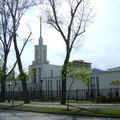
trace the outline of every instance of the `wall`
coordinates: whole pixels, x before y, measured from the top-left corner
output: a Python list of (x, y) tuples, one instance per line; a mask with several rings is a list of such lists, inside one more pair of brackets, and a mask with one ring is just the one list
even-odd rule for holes
[[(99, 79), (99, 89), (107, 89), (113, 86), (110, 85), (110, 83), (111, 81), (120, 80), (120, 71), (108, 71), (110, 72), (105, 72), (93, 74), (91, 74), (91, 77), (98, 77)], [(95, 80), (95, 85), (96, 85), (96, 81)], [(95, 86), (95, 87), (96, 87), (96, 86)]]

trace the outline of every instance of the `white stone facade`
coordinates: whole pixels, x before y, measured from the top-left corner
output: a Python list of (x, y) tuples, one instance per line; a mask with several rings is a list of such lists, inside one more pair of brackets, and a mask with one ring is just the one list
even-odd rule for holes
[(97, 73), (93, 73), (92, 72), (91, 77), (93, 80), (93, 85), (95, 88), (96, 90), (97, 88), (98, 85), (99, 87), (99, 89), (108, 89), (113, 87), (110, 85), (111, 81), (113, 81), (120, 80), (120, 71), (106, 71), (104, 72)]
[[(60, 91), (62, 88), (62, 83), (61, 74), (60, 72), (62, 68), (62, 66), (54, 65), (49, 64), (49, 62), (47, 59), (47, 46), (45, 45), (43, 45), (42, 31), (42, 24), (40, 24), (40, 35), (39, 44), (35, 46), (35, 61), (33, 61), (32, 65), (29, 66), (29, 72), (33, 74), (31, 76), (30, 74), (30, 78), (28, 82), (28, 86), (34, 87), (39, 86), (39, 89), (42, 90), (47, 91), (52, 90), (56, 90)], [(120, 70), (117, 68), (113, 68), (115, 69), (110, 69), (107, 71), (100, 72), (100, 71), (96, 73), (97, 72), (93, 72), (90, 77), (91, 77), (92, 82), (91, 84), (87, 86), (79, 80), (75, 80), (75, 81), (72, 86), (71, 90), (75, 90), (84, 89), (89, 90), (87, 91), (95, 90), (99, 91), (99, 89), (107, 89), (111, 88), (110, 82), (112, 81), (119, 80), (120, 78)], [(67, 77), (66, 91), (67, 90), (69, 90), (70, 85), (72, 81), (73, 80), (69, 77)], [(89, 63), (82, 61), (74, 61), (75, 63), (77, 62), (83, 65), (84, 62), (86, 66), (91, 65), (91, 63)]]
[[(56, 97), (56, 94), (59, 99), (61, 96), (62, 85), (61, 72), (62, 66), (55, 65), (51, 65), (47, 59), (47, 46), (45, 45), (43, 45), (42, 30), (42, 22), (40, 25), (40, 33), (39, 44), (37, 45), (35, 45), (35, 57), (33, 63), (32, 61), (32, 65), (29, 66), (29, 70), (30, 76), (29, 74), (29, 79), (27, 82), (28, 89), (30, 92), (31, 93), (33, 92), (32, 96), (36, 90), (37, 91), (42, 95), (40, 96), (49, 97), (49, 95)], [(73, 92), (73, 94), (71, 94), (71, 98), (83, 99), (85, 98), (86, 100), (86, 92), (93, 93), (94, 98), (96, 95), (97, 97), (98, 92), (102, 92), (99, 90), (105, 89), (109, 89), (113, 87), (110, 84), (111, 81), (120, 80), (120, 67), (116, 67), (118, 68), (109, 69), (106, 71), (104, 71), (97, 69), (97, 72), (95, 71), (90, 75), (91, 79), (91, 84), (87, 85), (86, 85), (79, 80), (75, 80), (73, 84), (71, 89)], [(87, 67), (90, 67), (92, 63), (88, 63), (80, 60), (76, 60), (72, 62), (76, 65)], [(68, 91), (72, 82), (72, 79), (69, 77), (67, 77), (66, 86), (66, 90)], [(16, 91), (22, 91), (22, 87), (21, 82), (17, 82)], [(9, 91), (9, 86), (8, 87), (7, 85), (6, 90)], [(106, 95), (110, 94), (109, 93), (109, 91), (104, 94)], [(120, 94), (120, 91), (119, 92)]]
[[(28, 85), (32, 87), (33, 86), (34, 86), (38, 85), (40, 89), (45, 89), (46, 87), (44, 86), (46, 82), (45, 80), (49, 80), (47, 81), (55, 79), (55, 77), (59, 78), (60, 80), (61, 73), (60, 73), (62, 66), (54, 65), (49, 64), (49, 61), (47, 59), (47, 46), (45, 45), (43, 45), (42, 30), (42, 24), (40, 21), (40, 33), (39, 44), (37, 45), (35, 45), (35, 60), (31, 63), (33, 64), (29, 66), (29, 71), (30, 75), (29, 78), (30, 78), (28, 82)], [(51, 83), (55, 84), (53, 82)], [(54, 86), (56, 85), (52, 85)], [(49, 85), (49, 82), (48, 83)]]

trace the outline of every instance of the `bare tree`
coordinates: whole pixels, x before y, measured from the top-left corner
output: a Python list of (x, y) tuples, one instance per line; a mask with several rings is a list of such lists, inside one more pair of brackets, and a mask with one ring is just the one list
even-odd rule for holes
[(66, 104), (66, 77), (67, 65), (66, 65), (69, 61), (71, 52), (73, 47), (74, 47), (75, 42), (78, 40), (80, 41), (79, 35), (80, 37), (86, 30), (86, 28), (88, 24), (91, 20), (93, 16), (91, 15), (92, 11), (92, 6), (91, 8), (90, 0), (46, 0), (45, 5), (47, 6), (45, 11), (44, 13), (47, 20), (47, 23), (57, 30), (59, 32), (63, 39), (65, 43), (66, 49), (66, 54), (63, 67), (62, 76), (62, 93), (61, 104)]
[(6, 9), (6, 7), (4, 3), (4, 1), (0, 1), (0, 38), (1, 46), (1, 50), (3, 53), (3, 62), (1, 70), (2, 75), (1, 73), (1, 99), (0, 101), (3, 102), (5, 101), (5, 88), (6, 72), (7, 60), (10, 49), (10, 48), (12, 41), (12, 28), (10, 26), (10, 22), (9, 24), (10, 18), (10, 13), (8, 9)]
[[(5, 9), (4, 14), (1, 14), (5, 16), (4, 20), (6, 20), (5, 22), (9, 27), (6, 28), (6, 32), (7, 30), (9, 34), (4, 37), (3, 37), (5, 40), (5, 37), (8, 38), (10, 37), (10, 41), (11, 40), (9, 44), (8, 44), (10, 48), (11, 41), (13, 40), (15, 52), (16, 54), (16, 58), (17, 60), (12, 70), (11, 71), (13, 70), (16, 64), (17, 62), (18, 64), (18, 66), (21, 78), (23, 88), (24, 102), (25, 103), (29, 103), (29, 97), (27, 89), (26, 79), (25, 74), (23, 70), (22, 64), (21, 57), (20, 57), (25, 46), (31, 35), (31, 30), (30, 33), (26, 39), (24, 43), (21, 52), (18, 46), (17, 36), (18, 37), (17, 31), (20, 25), (20, 21), (25, 12), (31, 7), (37, 5), (41, 3), (36, 1), (32, 0), (27, 1), (29, 0), (2, 0), (1, 3), (1, 4), (5, 6), (4, 9)], [(4, 94), (2, 94), (2, 98), (0, 99), (5, 100), (5, 78), (4, 78), (0, 81), (2, 81), (2, 84), (0, 84), (4, 87), (1, 92), (3, 91)], [(3, 46), (5, 46), (4, 42), (2, 40), (2, 37), (0, 38), (3, 44)], [(8, 15), (9, 19), (8, 21), (8, 18), (5, 17)], [(4, 30), (3, 32), (3, 36), (5, 34)], [(2, 11), (2, 6), (0, 6)], [(2, 25), (4, 26), (3, 22)], [(9, 28), (11, 29), (8, 29)]]

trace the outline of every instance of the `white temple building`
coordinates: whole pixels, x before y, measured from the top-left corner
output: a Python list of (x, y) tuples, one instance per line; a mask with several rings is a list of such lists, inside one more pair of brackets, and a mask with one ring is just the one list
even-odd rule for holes
[[(47, 59), (47, 46), (43, 44), (42, 31), (42, 22), (40, 22), (40, 33), (39, 44), (37, 45), (35, 45), (35, 59), (29, 67), (29, 71), (30, 75), (29, 77), (29, 81), (27, 81), (29, 91), (41, 91), (46, 93), (42, 93), (42, 96), (49, 96), (50, 92), (51, 94), (52, 92), (53, 96), (57, 96), (56, 95), (60, 98), (61, 94), (62, 86), (61, 72), (62, 66), (56, 65), (51, 65)], [(88, 86), (84, 86), (86, 85), (79, 80), (76, 80), (73, 84), (71, 89), (73, 90), (84, 89), (88, 90)], [(83, 62), (85, 61), (82, 60), (78, 61), (74, 61), (74, 64), (81, 64), (87, 67), (87, 64), (90, 68), (91, 63)], [(70, 85), (72, 81), (73, 80), (69, 77), (67, 77), (66, 90), (69, 90)], [(54, 94), (53, 93), (54, 90), (55, 92), (57, 94)], [(73, 97), (72, 94), (71, 97)]]
[[(62, 66), (55, 65), (51, 65), (47, 59), (47, 46), (43, 44), (42, 31), (42, 22), (40, 19), (40, 33), (39, 44), (37, 45), (35, 45), (35, 59), (29, 67), (29, 72), (32, 73), (28, 82), (28, 86), (30, 87), (30, 86), (41, 90), (61, 90), (62, 84), (61, 74), (60, 72), (62, 68)], [(99, 91), (99, 89), (107, 89), (111, 88), (110, 83), (111, 81), (118, 80), (120, 79), (120, 69), (116, 68), (112, 69), (108, 69), (107, 71), (103, 71), (98, 69), (93, 69), (91, 75), (91, 84), (88, 86), (84, 86), (86, 85), (79, 80), (76, 80), (73, 85), (72, 88), (72, 90), (86, 89), (87, 90), (95, 90)], [(75, 64), (82, 64), (82, 65), (90, 67), (91, 65), (91, 63), (84, 62), (83, 60), (74, 60)], [(72, 83), (72, 79), (69, 76), (67, 79), (67, 83), (66, 88), (68, 91), (71, 81)]]
[[(60, 78), (60, 73), (62, 66), (54, 65), (49, 64), (49, 61), (47, 59), (47, 46), (43, 44), (42, 31), (42, 22), (40, 19), (40, 33), (39, 44), (37, 45), (35, 45), (35, 60), (31, 63), (33, 64), (29, 66), (29, 73), (31, 73), (30, 78), (29, 82), (28, 80), (28, 85), (32, 87), (32, 86), (37, 87), (35, 86), (40, 86), (37, 88), (41, 89), (45, 89), (44, 90), (50, 88), (50, 86), (55, 86), (53, 85), (49, 85), (54, 83), (51, 82), (53, 81), (56, 77), (58, 81)], [(59, 82), (58, 84), (60, 84)], [(54, 89), (56, 89), (55, 87)], [(46, 87), (47, 85), (47, 88)]]
[[(51, 65), (47, 59), (47, 46), (43, 44), (42, 31), (42, 22), (40, 19), (40, 31), (39, 44), (37, 45), (35, 45), (35, 57), (33, 63), (32, 61), (32, 65), (29, 66), (29, 70), (30, 76), (29, 74), (29, 79), (27, 82), (27, 86), (31, 97), (35, 97), (37, 96), (41, 98), (41, 96), (44, 97), (48, 97), (50, 96), (60, 98), (61, 96), (62, 85), (61, 72), (62, 66), (56, 65)], [(86, 92), (92, 93), (94, 97), (97, 96), (98, 92), (99, 92), (103, 95), (109, 95), (111, 89), (116, 86), (111, 86), (110, 83), (111, 81), (120, 80), (120, 67), (116, 67), (118, 68), (113, 68), (106, 70), (108, 71), (104, 71), (97, 69), (92, 69), (92, 72), (90, 76), (91, 80), (91, 83), (88, 85), (87, 86), (79, 80), (75, 80), (75, 81), (72, 86), (71, 91), (72, 89), (71, 95), (71, 99), (86, 99)], [(86, 67), (90, 67), (91, 65), (91, 63), (85, 62), (82, 60), (74, 60), (73, 63), (77, 65), (83, 65)], [(67, 77), (66, 86), (66, 90), (69, 90), (70, 85), (72, 81), (73, 80), (69, 77)], [(22, 91), (22, 87), (19, 80), (18, 84), (17, 82), (16, 91)], [(9, 91), (9, 87), (11, 86), (6, 86), (6, 91)], [(120, 87), (119, 89), (119, 94), (120, 92)], [(114, 93), (116, 92), (114, 91), (113, 91)]]

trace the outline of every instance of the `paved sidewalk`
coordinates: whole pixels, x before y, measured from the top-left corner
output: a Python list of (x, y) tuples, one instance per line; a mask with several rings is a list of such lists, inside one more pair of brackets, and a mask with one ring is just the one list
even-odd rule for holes
[(59, 114), (61, 115), (55, 114), (40, 113), (30, 112), (19, 111), (7, 110), (1, 110), (0, 108), (0, 120), (116, 120), (116, 118), (105, 118), (97, 117), (81, 116), (67, 115), (63, 115)]
[[(92, 103), (88, 104), (84, 103), (86, 104), (82, 103), (72, 103), (70, 106), (71, 110), (72, 108), (85, 109), (89, 109), (104, 110), (108, 110), (106, 109), (111, 110), (120, 110), (120, 104), (96, 104)], [(29, 104), (24, 104), (21, 102), (18, 103), (14, 105), (19, 106), (28, 106), (39, 107), (43, 107), (58, 108), (64, 108), (68, 107), (64, 105), (60, 105), (60, 103), (54, 103), (50, 102), (52, 103), (44, 102), (32, 102)], [(70, 113), (64, 113), (50, 112), (31, 110), (21, 110), (17, 109), (19, 110), (15, 110), (18, 111), (33, 112), (49, 114), (54, 114), (69, 115), (75, 115), (73, 116), (77, 115), (78, 117), (78, 114)], [(96, 115), (92, 114), (94, 115), (90, 114), (92, 115), (87, 114), (89, 115), (85, 114), (80, 114), (79, 116), (93, 117), (97, 117), (112, 118), (120, 118), (120, 116), (116, 116), (112, 115), (113, 116), (109, 115)], [(0, 103), (0, 105), (11, 105), (12, 107), (12, 103)], [(12, 110), (14, 109), (8, 108), (1, 108), (4, 110)]]
[[(99, 109), (102, 110), (100, 109), (109, 110), (120, 110), (120, 104), (101, 104), (89, 103), (91, 104), (83, 103), (72, 103), (71, 105), (70, 103), (70, 108), (74, 108), (85, 109)], [(15, 104), (16, 107), (17, 105), (20, 106), (29, 106), (38, 107), (42, 107), (57, 108), (66, 108), (67, 106), (66, 105), (62, 105), (59, 103), (54, 103), (50, 102), (52, 103), (48, 102), (32, 102), (29, 104), (23, 104), (22, 102), (20, 103)], [(12, 105), (12, 103), (0, 103), (0, 105)]]

